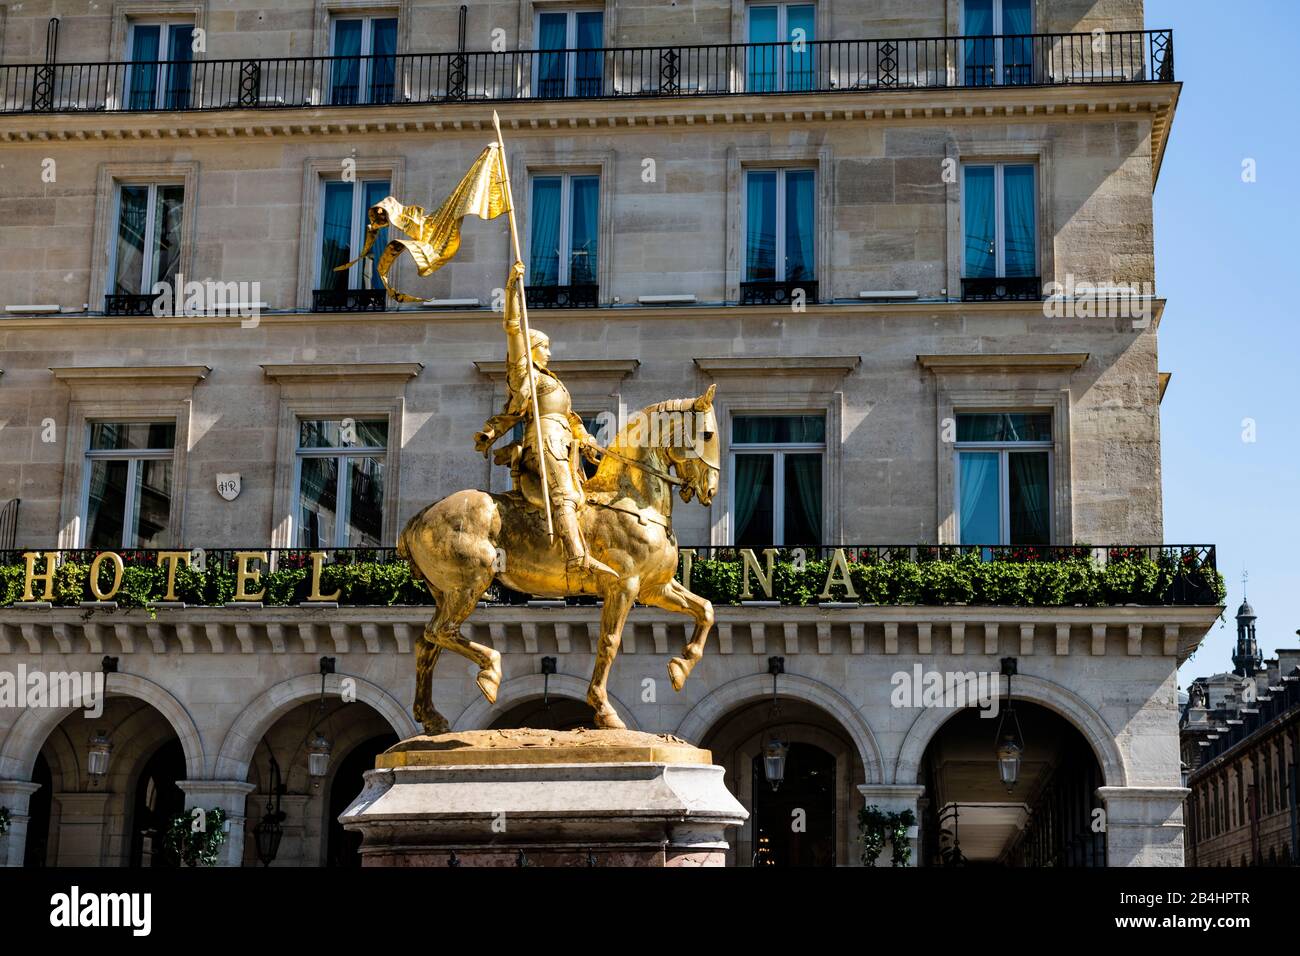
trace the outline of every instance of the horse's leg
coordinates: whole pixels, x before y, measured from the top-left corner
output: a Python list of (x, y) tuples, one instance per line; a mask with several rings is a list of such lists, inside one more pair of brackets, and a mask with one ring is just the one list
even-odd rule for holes
[(601, 631), (596, 660), (586, 700), (595, 710), (594, 721), (597, 728), (610, 729), (625, 729), (625, 725), (609, 702), (606, 687), (609, 673), (621, 643), (622, 630), (639, 588), (639, 578), (625, 578), (606, 593), (601, 618)]
[(685, 646), (680, 657), (672, 658), (667, 665), (670, 679), (675, 690), (680, 691), (695, 665), (702, 657), (706, 641), (714, 623), (714, 614), (711, 602), (694, 594), (674, 579), (658, 589), (642, 593), (639, 597), (642, 602), (667, 610), (690, 615), (695, 621), (695, 628), (691, 639)]
[(460, 628), (492, 581), (492, 572), (489, 566), (483, 574), (477, 574), (468, 586), (445, 592), (435, 617), (425, 628), (424, 640), (434, 645), (451, 650), (469, 659), (480, 666), (476, 681), (488, 703), (495, 703), (502, 676), (499, 651), (474, 642), (461, 635)]
[(413, 709), (413, 715), (426, 734), (433, 735), (444, 733), (450, 729), (448, 722), (434, 707), (431, 700), (431, 676), (442, 648), (428, 641), (422, 636), (416, 643), (416, 694)]

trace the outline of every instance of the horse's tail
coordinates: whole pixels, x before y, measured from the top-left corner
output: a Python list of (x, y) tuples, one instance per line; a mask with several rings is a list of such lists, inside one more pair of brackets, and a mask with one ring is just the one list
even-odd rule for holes
[(428, 583), (418, 566), (417, 562), (411, 560), (410, 549), (407, 538), (412, 522), (416, 519), (412, 518), (404, 527), (398, 536), (396, 548), (397, 555), (408, 563), (410, 570), (411, 577), (418, 582)]

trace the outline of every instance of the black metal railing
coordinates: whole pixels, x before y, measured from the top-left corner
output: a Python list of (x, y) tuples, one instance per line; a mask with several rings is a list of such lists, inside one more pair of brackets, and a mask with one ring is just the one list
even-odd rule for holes
[(1043, 284), (1040, 276), (1025, 277), (962, 278), (962, 301), (969, 302), (992, 301), (1038, 301), (1043, 299)]
[(153, 314), (155, 302), (159, 299), (161, 293), (147, 293), (145, 294), (110, 294), (105, 296), (104, 314), (110, 316), (125, 315), (129, 316)]
[(529, 308), (538, 309), (565, 308), (596, 308), (599, 304), (599, 287), (595, 284), (575, 284), (573, 285), (530, 285), (525, 287), (526, 301)]
[[(849, 546), (811, 545), (803, 547), (776, 547), (776, 562), (801, 567), (810, 562), (828, 562), (841, 550), (849, 566), (977, 562), (984, 564), (1058, 564), (1081, 561), (1100, 568), (1114, 566), (1120, 586), (1127, 587), (1128, 578), (1145, 576), (1161, 583), (1159, 593), (1146, 592), (1146, 603), (1167, 606), (1210, 606), (1222, 603), (1214, 545), (1071, 546), (905, 545)], [(240, 551), (266, 555), (268, 560), (251, 565), (263, 574), (285, 571), (311, 571), (313, 551), (324, 552), (323, 566), (367, 565), (349, 588), (346, 604), (425, 605), (433, 602), (426, 589), (395, 565), (406, 564), (394, 548), (220, 548), (192, 550), (191, 567), (233, 575), (238, 569)], [(119, 555), (126, 566), (159, 567), (159, 549), (95, 548), (70, 549), (0, 548), (0, 568), (25, 566), (24, 551), (39, 551), (38, 572), (45, 569), (45, 555), (53, 555), (56, 564), (71, 562), (87, 564), (108, 550)], [(690, 553), (692, 586), (706, 582), (709, 566), (743, 563), (746, 550), (760, 567), (766, 566), (766, 547), (681, 546), (681, 551)], [(495, 584), (482, 599), (489, 604), (524, 604), (530, 597)], [(373, 566), (393, 569), (397, 577), (375, 574)], [(574, 598), (568, 604), (590, 603), (590, 598)], [(307, 586), (301, 578), (293, 585), (300, 592)], [(686, 567), (684, 556), (679, 565), (679, 577)], [(930, 603), (923, 597), (914, 603)]]
[(742, 282), (740, 286), (740, 305), (783, 305), (792, 303), (802, 294), (804, 303), (818, 303), (819, 286), (817, 280), (795, 280), (791, 281), (754, 281)]
[(386, 307), (385, 289), (335, 289), (322, 290), (318, 289), (312, 291), (312, 312), (383, 312)]
[(1172, 30), (1074, 34), (833, 40), (806, 43), (728, 44), (501, 52), (415, 53), (396, 55), (0, 65), (0, 112), (163, 111), (218, 110), (557, 99), (706, 96), (759, 94), (1163, 82), (1174, 81)]

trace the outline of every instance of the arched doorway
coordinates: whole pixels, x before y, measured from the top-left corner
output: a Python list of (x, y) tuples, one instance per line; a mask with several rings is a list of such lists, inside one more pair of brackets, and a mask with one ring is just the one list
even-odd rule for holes
[(1096, 790), (1105, 784), (1101, 767), (1087, 739), (1068, 721), (1046, 707), (1026, 701), (1015, 702), (1023, 749), (1017, 779), (1009, 789), (1000, 777), (996, 756), (998, 721), (974, 709), (959, 710), (933, 735), (922, 757), (918, 782), (926, 787), (922, 805), (922, 846), (917, 860), (921, 866), (971, 866), (976, 865), (1078, 867), (1106, 866), (1106, 852), (1103, 804)]
[(835, 864), (835, 757), (814, 744), (795, 742), (789, 745), (784, 768), (784, 776), (779, 785), (774, 786), (768, 782), (762, 753), (753, 756), (751, 792), (754, 796), (752, 810), (755, 844), (752, 862), (754, 866), (831, 866)]
[(357, 745), (341, 762), (331, 784), (328, 808), (328, 826), (326, 866), (337, 867), (361, 867), (360, 851), (361, 833), (346, 831), (337, 819), (360, 793), (364, 785), (364, 773), (375, 768), (375, 757), (399, 741), (397, 735), (390, 732), (370, 738)]
[(165, 846), (166, 833), (171, 820), (185, 811), (185, 795), (176, 782), (185, 779), (185, 760), (183, 750), (178, 740), (173, 739), (160, 746), (145, 764), (136, 783), (131, 814), (131, 840), (129, 865), (133, 867), (176, 867), (180, 861)]
[(590, 729), (594, 728), (592, 707), (584, 701), (551, 695), (546, 698), (536, 698), (520, 702), (492, 721), (488, 729), (506, 729), (527, 728), (562, 731), (584, 728)]
[(52, 803), (53, 780), (49, 764), (43, 755), (38, 755), (33, 769), (32, 782), (39, 785), (39, 789), (29, 797), (29, 817), (24, 855), (24, 867), (43, 867), (47, 865)]
[[(751, 816), (731, 838), (733, 842), (728, 864), (740, 866), (828, 866), (850, 864), (858, 859), (852, 848), (857, 835), (854, 811), (861, 800), (856, 787), (866, 782), (861, 758), (848, 731), (829, 712), (807, 701), (782, 698), (775, 713), (770, 699), (739, 705), (714, 723), (702, 737), (699, 746), (712, 752), (714, 763), (724, 767), (726, 785)], [(773, 788), (763, 765), (764, 748), (774, 737), (787, 746), (782, 783)]]

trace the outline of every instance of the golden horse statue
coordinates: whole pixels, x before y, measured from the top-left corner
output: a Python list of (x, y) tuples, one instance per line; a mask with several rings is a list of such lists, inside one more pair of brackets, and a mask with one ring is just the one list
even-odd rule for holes
[(606, 686), (628, 613), (636, 602), (691, 616), (696, 623), (689, 643), (667, 664), (672, 687), (679, 692), (702, 654), (714, 620), (713, 605), (675, 580), (679, 551), (671, 522), (674, 488), (687, 503), (695, 496), (706, 507), (718, 490), (720, 444), (713, 406), (714, 386), (698, 397), (660, 402), (633, 416), (606, 450), (595, 475), (585, 483), (587, 503), (579, 512), (582, 535), (593, 557), (618, 573), (573, 575), (561, 539), (547, 535), (545, 515), (518, 493), (494, 494), (468, 488), (445, 497), (414, 516), (399, 535), (398, 552), (410, 561), (413, 576), (425, 582), (436, 602), (436, 612), (417, 643), (416, 686), (413, 714), (428, 735), (447, 732), (450, 726), (431, 701), (431, 674), (442, 648), (451, 650), (478, 664), (477, 684), (487, 700), (494, 704), (502, 677), (499, 651), (463, 637), (460, 628), (494, 580), (523, 593), (551, 597), (593, 595), (603, 599), (597, 656), (587, 696), (597, 728), (623, 729), (625, 725), (609, 702)]

